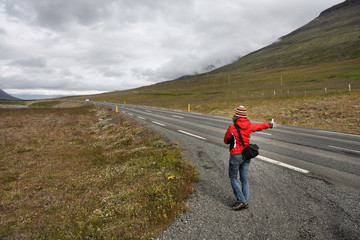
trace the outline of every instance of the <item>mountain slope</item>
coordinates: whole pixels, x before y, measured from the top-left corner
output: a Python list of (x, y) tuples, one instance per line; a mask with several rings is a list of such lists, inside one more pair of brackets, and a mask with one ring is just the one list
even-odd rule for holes
[(0, 88), (0, 100), (21, 100), (21, 99), (14, 97), (9, 94), (8, 94), (2, 90)]
[(252, 53), (242, 58), (234, 63), (215, 70), (214, 73), (220, 72), (237, 71), (252, 71), (267, 68), (273, 68), (293, 66), (299, 66), (341, 60), (359, 58), (360, 54), (360, 0), (348, 0), (324, 11), (315, 19), (309, 23), (287, 35), (282, 37), (276, 42), (266, 47)]

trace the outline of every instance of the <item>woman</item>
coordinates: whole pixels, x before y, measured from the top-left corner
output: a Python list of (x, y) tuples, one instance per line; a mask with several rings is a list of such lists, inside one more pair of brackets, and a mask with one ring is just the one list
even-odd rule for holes
[[(229, 176), (231, 185), (236, 199), (236, 203), (232, 206), (233, 210), (239, 210), (243, 208), (248, 208), (249, 191), (248, 174), (248, 169), (250, 165), (250, 159), (243, 159), (242, 152), (244, 148), (242, 144), (238, 133), (234, 125), (230, 125), (227, 130), (225, 134), (224, 141), (225, 144), (230, 144)], [(273, 127), (273, 123), (251, 123), (247, 118), (247, 114), (245, 106), (239, 106), (236, 110), (233, 119), (234, 124), (237, 124), (240, 128), (245, 147), (250, 144), (250, 135), (252, 132), (259, 131), (269, 128)], [(241, 188), (239, 182), (237, 179), (237, 175), (238, 171), (240, 174), (240, 179), (242, 187)]]

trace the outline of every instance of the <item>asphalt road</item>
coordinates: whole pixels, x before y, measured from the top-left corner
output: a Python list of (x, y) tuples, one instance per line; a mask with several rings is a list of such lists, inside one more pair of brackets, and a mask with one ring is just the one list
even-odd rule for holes
[[(119, 113), (125, 114), (147, 124), (171, 140), (177, 142), (186, 149), (186, 158), (198, 168), (201, 181), (195, 185), (195, 192), (188, 201), (189, 211), (181, 214), (170, 227), (156, 239), (360, 239), (360, 135), (335, 132), (281, 125), (277, 124), (275, 128), (251, 134), (251, 142), (258, 144), (260, 148), (260, 156), (252, 160), (249, 171), (250, 191), (249, 209), (234, 212), (230, 207), (235, 201), (228, 178), (228, 161), (229, 155), (227, 147), (222, 141), (227, 127), (232, 123), (230, 118), (212, 115), (148, 107), (118, 104)], [(96, 103), (115, 109), (116, 104), (106, 103)]]

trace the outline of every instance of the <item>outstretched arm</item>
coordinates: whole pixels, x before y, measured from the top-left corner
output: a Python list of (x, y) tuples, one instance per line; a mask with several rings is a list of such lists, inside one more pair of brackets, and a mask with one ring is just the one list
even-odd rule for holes
[(273, 126), (273, 124), (271, 123), (253, 123), (252, 122), (251, 127), (252, 132), (259, 131), (266, 129), (274, 127)]

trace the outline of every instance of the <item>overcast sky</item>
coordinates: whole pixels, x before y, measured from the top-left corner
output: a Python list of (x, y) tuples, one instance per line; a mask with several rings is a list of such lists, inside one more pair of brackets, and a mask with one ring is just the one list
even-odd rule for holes
[(334, 0), (180, 0), (6, 0), (0, 0), (0, 88), (13, 95), (20, 96), (31, 94), (71, 95), (129, 89), (177, 78), (181, 76), (208, 71), (210, 66), (218, 67), (232, 62), (236, 59), (273, 42), (317, 17), (322, 11), (343, 1)]

